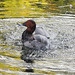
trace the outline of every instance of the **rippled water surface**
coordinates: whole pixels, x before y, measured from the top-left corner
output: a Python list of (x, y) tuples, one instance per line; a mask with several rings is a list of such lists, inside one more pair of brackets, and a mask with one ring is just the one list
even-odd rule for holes
[[(27, 75), (25, 74), (30, 75), (46, 75), (44, 74), (53, 75), (75, 75), (75, 15), (69, 14), (63, 15), (63, 14), (59, 16), (53, 16), (50, 18), (46, 18), (42, 17), (38, 18), (18, 18), (4, 19), (0, 19), (0, 75)], [(24, 72), (27, 67), (26, 68), (27, 64), (24, 61), (20, 59), (21, 54), (22, 50), (21, 51), (22, 46), (20, 46), (21, 39), (21, 35), (22, 33), (25, 29), (26, 28), (17, 25), (18, 22), (23, 22), (27, 20), (30, 19), (34, 20), (37, 24), (37, 26), (41, 26), (45, 27), (46, 30), (49, 31), (50, 39), (50, 48), (52, 48), (45, 53), (44, 54), (44, 58), (38, 59), (40, 60), (35, 60), (35, 64), (34, 62), (33, 65), (34, 73), (30, 73)], [(18, 43), (19, 45), (18, 47), (15, 43)]]
[[(49, 17), (49, 15), (53, 15), (54, 14), (54, 15), (60, 13), (64, 14), (65, 13), (71, 14), (75, 14), (75, 0), (0, 0), (0, 18), (14, 18), (12, 17), (17, 18), (29, 17), (27, 18), (31, 17), (35, 17), (34, 18), (42, 16), (47, 17)], [(53, 14), (51, 14), (52, 12)]]

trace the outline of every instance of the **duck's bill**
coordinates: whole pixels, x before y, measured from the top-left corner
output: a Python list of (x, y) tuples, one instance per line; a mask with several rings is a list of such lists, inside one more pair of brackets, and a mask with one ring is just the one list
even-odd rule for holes
[(25, 23), (16, 23), (20, 26), (25, 26)]

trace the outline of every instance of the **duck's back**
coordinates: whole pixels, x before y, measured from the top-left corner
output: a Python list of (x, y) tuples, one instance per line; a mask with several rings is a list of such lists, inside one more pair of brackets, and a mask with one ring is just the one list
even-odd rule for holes
[(46, 31), (44, 27), (36, 27), (35, 34), (37, 35), (38, 34), (44, 36), (48, 38), (50, 37), (48, 33), (48, 31)]

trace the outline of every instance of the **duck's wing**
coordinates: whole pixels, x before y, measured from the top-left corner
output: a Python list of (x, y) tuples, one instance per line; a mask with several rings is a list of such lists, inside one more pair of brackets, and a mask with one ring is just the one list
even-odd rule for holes
[(44, 36), (48, 38), (50, 38), (49, 33), (48, 35), (48, 31), (45, 31), (47, 30), (43, 27), (36, 27), (35, 34), (38, 34)]
[(38, 34), (36, 35), (34, 35), (34, 40), (30, 41), (28, 41), (24, 42), (24, 46), (30, 48), (41, 50), (42, 48), (42, 50), (46, 50), (48, 46), (49, 43), (48, 42), (49, 39), (46, 39), (48, 38), (42, 35)]
[(48, 40), (47, 37), (43, 36), (44, 35), (36, 34), (38, 35), (34, 35), (34, 39), (36, 39), (32, 41), (31, 44), (37, 49), (47, 49), (48, 43), (49, 38)]
[(33, 46), (30, 41), (26, 41), (25, 43), (24, 41), (24, 46), (29, 48), (33, 48)]
[(43, 44), (47, 45), (48, 41), (47, 37), (44, 36), (39, 34), (35, 34), (37, 35), (34, 35), (34, 39), (37, 40), (37, 41), (42, 43)]
[(46, 47), (44, 48), (49, 49), (50, 43), (49, 45), (50, 36), (48, 31), (43, 27), (36, 27), (35, 33), (34, 36), (35, 39), (40, 42), (41, 46)]
[(30, 43), (33, 45), (34, 49), (42, 50), (46, 50), (46, 45), (43, 43), (36, 40), (35, 40)]

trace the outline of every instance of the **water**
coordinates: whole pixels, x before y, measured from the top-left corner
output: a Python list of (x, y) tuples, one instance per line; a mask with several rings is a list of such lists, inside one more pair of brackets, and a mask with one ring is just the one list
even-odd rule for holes
[[(58, 16), (53, 16), (50, 18), (46, 18), (42, 17), (38, 18), (18, 18), (4, 19), (0, 19), (0, 74), (1, 74), (5, 75), (3, 74), (9, 75), (7, 74), (16, 75), (22, 75), (20, 74), (24, 75), (28, 74), (29, 75), (43, 75), (47, 74), (52, 75), (75, 75), (75, 15), (71, 14), (62, 14)], [(41, 26), (45, 27), (45, 29), (49, 31), (50, 37), (50, 50), (46, 51), (46, 53), (44, 53), (44, 57), (39, 59), (40, 60), (35, 60), (35, 63), (33, 65), (34, 73), (30, 73), (24, 72), (27, 67), (27, 64), (22, 60), (20, 58), (22, 50), (21, 51), (22, 46), (18, 46), (17, 47), (15, 43), (18, 43), (20, 45), (22, 32), (27, 28), (22, 27), (17, 25), (18, 22), (23, 22), (29, 19), (30, 19), (34, 20), (37, 24), (37, 26)]]
[[(59, 0), (27, 0), (29, 1), (25, 0), (0, 0), (0, 18), (16, 18), (31, 17), (36, 17), (34, 18), (42, 16), (47, 17), (49, 17), (49, 15), (57, 14), (61, 13), (65, 14), (63, 13), (74, 14), (75, 14), (75, 0), (63, 0), (65, 1), (61, 0), (63, 1)], [(51, 14), (52, 13), (54, 14)]]

